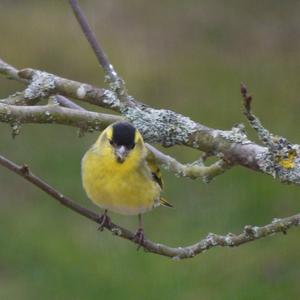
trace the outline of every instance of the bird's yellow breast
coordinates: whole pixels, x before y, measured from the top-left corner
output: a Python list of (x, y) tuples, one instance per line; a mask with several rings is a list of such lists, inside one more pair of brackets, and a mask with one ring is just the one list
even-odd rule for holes
[(121, 214), (134, 215), (149, 211), (160, 198), (160, 188), (158, 184), (152, 180), (151, 172), (144, 160), (142, 161), (135, 156), (134, 152), (130, 154), (126, 160), (122, 163), (117, 162), (110, 148), (103, 148), (100, 152), (94, 151), (92, 147), (85, 155), (82, 160), (82, 176), (83, 186), (88, 196), (94, 203), (102, 208), (110, 210)]

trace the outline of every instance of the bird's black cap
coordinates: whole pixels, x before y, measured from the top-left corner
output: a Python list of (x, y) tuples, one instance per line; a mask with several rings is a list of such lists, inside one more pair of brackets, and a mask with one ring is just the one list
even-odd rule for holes
[(120, 145), (127, 146), (125, 147), (132, 149), (135, 144), (135, 132), (136, 130), (134, 126), (127, 122), (120, 122), (113, 125), (113, 130), (112, 141), (115, 145), (122, 146)]

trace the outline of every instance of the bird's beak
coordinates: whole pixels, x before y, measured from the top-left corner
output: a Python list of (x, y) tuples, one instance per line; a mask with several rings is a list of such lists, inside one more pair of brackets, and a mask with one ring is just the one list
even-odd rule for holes
[(123, 163), (128, 153), (128, 151), (125, 146), (121, 145), (123, 146), (118, 146), (115, 151), (117, 159), (117, 160), (119, 163)]

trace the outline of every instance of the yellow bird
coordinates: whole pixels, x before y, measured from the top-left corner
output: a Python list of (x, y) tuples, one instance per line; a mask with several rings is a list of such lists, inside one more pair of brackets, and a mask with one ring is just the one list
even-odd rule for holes
[(82, 160), (82, 181), (84, 189), (91, 201), (103, 209), (104, 211), (100, 218), (100, 229), (111, 222), (106, 212), (111, 211), (121, 214), (128, 215), (139, 215), (139, 228), (135, 235), (135, 241), (142, 246), (144, 239), (144, 233), (141, 215), (157, 206), (161, 205), (172, 207), (169, 203), (160, 196), (163, 184), (160, 171), (155, 162), (154, 158), (145, 146), (142, 136), (134, 126), (127, 122), (117, 122), (106, 128), (101, 134), (95, 143), (85, 154)]

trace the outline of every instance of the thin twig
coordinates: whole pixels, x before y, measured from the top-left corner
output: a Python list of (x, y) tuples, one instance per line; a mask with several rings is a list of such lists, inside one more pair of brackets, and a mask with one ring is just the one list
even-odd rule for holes
[[(211, 233), (207, 235), (207, 237), (192, 245), (185, 247), (170, 247), (166, 245), (155, 243), (147, 239), (144, 240), (143, 246), (145, 251), (173, 258), (174, 260), (178, 260), (187, 258), (191, 258), (198, 254), (215, 247), (232, 247), (241, 245), (248, 242), (252, 241), (281, 232), (286, 233), (288, 229), (299, 225), (300, 221), (300, 214), (298, 214), (293, 216), (281, 219), (276, 219), (271, 223), (261, 227), (247, 225), (242, 233), (237, 235), (230, 233), (224, 236)], [(4, 157), (0, 155), (0, 164), (9, 170), (21, 176), (34, 185), (45, 192), (57, 201), (66, 207), (91, 220), (99, 224), (99, 215), (81, 206), (70, 198), (65, 196), (30, 171), (29, 167), (25, 165), (21, 166), (16, 164)], [(134, 243), (134, 233), (112, 222), (103, 225), (103, 226), (117, 236)]]
[(19, 77), (18, 72), (20, 70), (18, 70), (12, 66), (8, 64), (1, 59), (0, 60), (0, 74), (2, 74), (8, 78), (8, 79), (12, 79), (20, 81), (24, 83), (28, 83), (28, 80), (24, 79)]
[(88, 23), (88, 21), (82, 10), (79, 5), (78, 1), (76, 0), (70, 0), (69, 2), (72, 8), (76, 18), (81, 27), (82, 30), (85, 36), (93, 50), (100, 64), (104, 70), (110, 81), (113, 82), (119, 81), (120, 79), (109, 60), (108, 57), (104, 51), (100, 44), (97, 40), (95, 35), (91, 29)]
[(252, 112), (251, 108), (251, 104), (253, 99), (251, 95), (248, 94), (248, 90), (245, 84), (241, 83), (240, 89), (244, 102), (244, 114), (248, 120), (251, 126), (257, 133), (258, 137), (268, 148), (272, 148), (273, 147), (272, 134), (265, 128), (263, 126), (260, 121)]
[(68, 108), (77, 110), (86, 111), (84, 108), (79, 105), (75, 103), (69, 99), (61, 95), (57, 95), (56, 94), (55, 99), (60, 105)]

